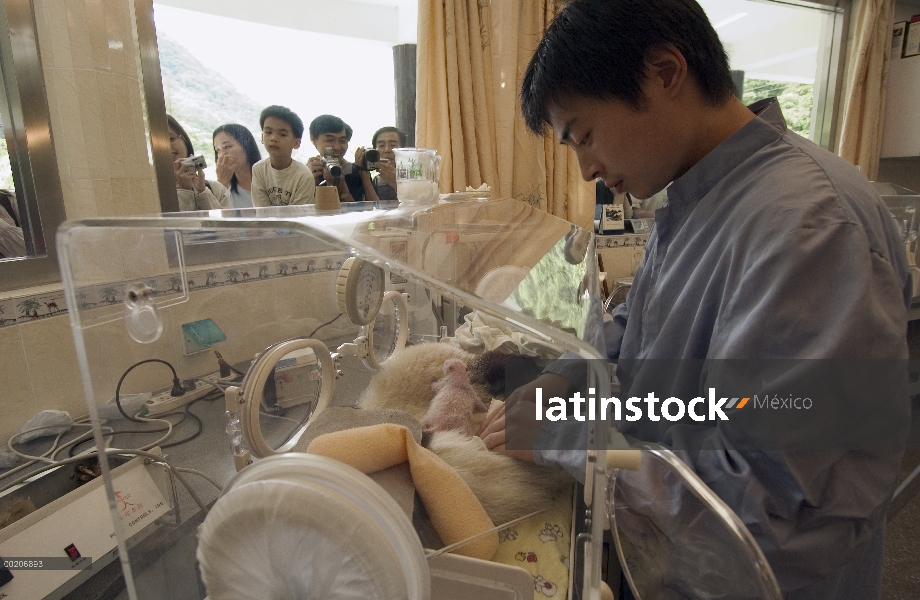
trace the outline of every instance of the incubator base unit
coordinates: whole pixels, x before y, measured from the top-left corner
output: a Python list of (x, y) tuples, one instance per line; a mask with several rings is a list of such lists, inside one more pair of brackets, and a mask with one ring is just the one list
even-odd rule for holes
[[(10, 562), (11, 579), (0, 588), (0, 594), (6, 598), (63, 598), (118, 556), (115, 525), (109, 515), (108, 502), (96, 459), (89, 457), (40, 474), (25, 483), (10, 489), (0, 496), (0, 556)], [(144, 458), (116, 454), (109, 459), (120, 529), (125, 538), (137, 543), (176, 517), (169, 510), (169, 483), (162, 467), (146, 463)], [(94, 473), (95, 478), (79, 485), (76, 475)]]
[[(524, 462), (489, 451), (475, 434), (486, 415), (481, 406), (497, 405), (527, 379), (514, 360), (526, 359), (539, 368), (565, 354), (585, 361), (585, 383), (598, 397), (611, 395), (611, 375), (603, 354), (603, 307), (595, 235), (518, 201), (508, 199), (383, 210), (372, 204), (353, 204), (319, 214), (310, 205), (67, 222), (58, 233), (59, 257), (89, 410), (97, 436), (107, 437), (96, 410), (120, 386), (121, 394), (138, 394), (168, 387), (161, 368), (147, 367), (152, 358), (172, 365), (181, 381), (203, 378), (216, 389), (175, 411), (129, 425), (134, 429), (173, 428), (163, 460), (184, 482), (146, 522), (174, 530), (170, 545), (134, 539), (130, 528), (113, 526), (130, 598), (165, 598), (176, 585), (215, 600), (255, 596), (233, 591), (250, 588), (285, 590), (280, 597), (371, 598), (601, 598), (602, 541), (608, 515), (629, 524), (627, 509), (608, 500), (606, 449), (629, 446), (606, 422), (587, 423), (577, 451), (586, 460), (573, 474)], [(184, 325), (210, 320), (225, 335), (206, 352), (185, 352)], [(123, 522), (117, 473), (109, 458), (111, 523)], [(146, 572), (171, 564), (168, 583), (144, 578)], [(632, 500), (625, 479), (618, 488), (626, 508)], [(634, 564), (626, 547), (620, 553), (623, 565)], [(451, 419), (431, 418), (435, 411), (449, 411)], [(134, 434), (139, 447), (150, 435)], [(197, 560), (182, 549), (196, 548)], [(572, 509), (581, 498), (586, 509)]]

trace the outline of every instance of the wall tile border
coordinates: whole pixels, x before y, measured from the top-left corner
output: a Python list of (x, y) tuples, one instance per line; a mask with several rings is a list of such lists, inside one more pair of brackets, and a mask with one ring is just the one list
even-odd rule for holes
[[(152, 290), (154, 298), (175, 294), (182, 294), (187, 289), (189, 293), (226, 286), (340, 270), (349, 253), (333, 251), (277, 259), (188, 270), (184, 282), (178, 273), (162, 275), (143, 281)], [(0, 299), (0, 328), (68, 314), (68, 308), (63, 289), (37, 294)], [(123, 303), (125, 292), (129, 284), (135, 282), (127, 280), (78, 289), (77, 300), (81, 310), (115, 307)]]

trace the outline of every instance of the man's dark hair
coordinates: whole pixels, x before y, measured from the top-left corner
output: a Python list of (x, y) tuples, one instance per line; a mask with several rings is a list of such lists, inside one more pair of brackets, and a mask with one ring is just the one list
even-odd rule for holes
[(399, 139), (399, 143), (401, 147), (405, 147), (407, 142), (407, 138), (406, 134), (401, 131), (397, 128), (392, 126), (386, 126), (379, 129), (373, 134), (372, 141), (372, 147), (376, 149), (376, 143), (378, 138), (380, 134), (386, 133), (393, 132), (397, 133)]
[(303, 123), (298, 115), (288, 108), (280, 105), (272, 105), (267, 107), (261, 112), (259, 122), (260, 128), (264, 128), (264, 123), (267, 118), (272, 117), (279, 119), (287, 123), (291, 128), (294, 137), (299, 139), (303, 137), (304, 127)]
[(311, 139), (317, 139), (321, 134), (332, 133), (337, 133), (345, 130), (346, 138), (349, 142), (353, 134), (353, 129), (339, 117), (327, 114), (318, 116), (310, 123), (309, 132)]
[(548, 106), (569, 96), (623, 100), (639, 110), (644, 106), (645, 98), (640, 87), (645, 76), (645, 59), (651, 50), (671, 44), (683, 54), (690, 74), (697, 80), (705, 99), (714, 105), (722, 104), (731, 95), (733, 87), (727, 56), (720, 40), (700, 5), (694, 0), (573, 0), (560, 11), (545, 33), (526, 69), (521, 86), (521, 107), (527, 127), (539, 135), (549, 121)]
[[(226, 133), (235, 139), (243, 149), (246, 155), (247, 162), (250, 168), (262, 158), (256, 141), (253, 135), (245, 126), (238, 124), (224, 124), (215, 129), (212, 135), (212, 146), (214, 138), (220, 133)], [(231, 176), (230, 186), (231, 192), (236, 193), (238, 184), (236, 173)], [(215, 147), (215, 164), (218, 159), (218, 154)]]

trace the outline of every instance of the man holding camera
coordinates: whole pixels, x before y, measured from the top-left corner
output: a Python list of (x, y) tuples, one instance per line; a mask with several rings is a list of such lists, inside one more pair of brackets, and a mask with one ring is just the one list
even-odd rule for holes
[(396, 127), (386, 126), (377, 130), (373, 136), (372, 144), (375, 150), (379, 153), (378, 174), (373, 181), (374, 188), (380, 200), (397, 200), (395, 158), (395, 148), (407, 147), (406, 135)]
[(364, 147), (358, 148), (355, 153), (355, 164), (343, 159), (354, 130), (340, 118), (332, 115), (321, 115), (313, 120), (309, 126), (310, 139), (320, 155), (309, 158), (307, 165), (313, 173), (317, 185), (337, 186), (341, 202), (358, 202), (378, 200), (369, 172), (364, 164)]

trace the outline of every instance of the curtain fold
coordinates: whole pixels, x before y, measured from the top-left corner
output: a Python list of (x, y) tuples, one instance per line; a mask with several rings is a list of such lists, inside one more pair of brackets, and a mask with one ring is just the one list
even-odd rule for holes
[(549, 23), (563, 4), (557, 0), (422, 0), (419, 7), (416, 140), (419, 146), (436, 148), (443, 157), (439, 189), (444, 193), (487, 184), (491, 186), (493, 198), (513, 197), (584, 227), (593, 226), (595, 184), (582, 181), (575, 153), (555, 142), (551, 136), (539, 137), (528, 132), (521, 116), (518, 100), (521, 75)]
[(862, 173), (872, 181), (877, 178), (884, 121), (884, 110), (891, 46), (894, 0), (860, 0), (853, 5), (853, 18), (848, 36), (847, 61), (848, 68), (845, 83), (845, 106), (839, 150), (840, 156), (859, 166)]

